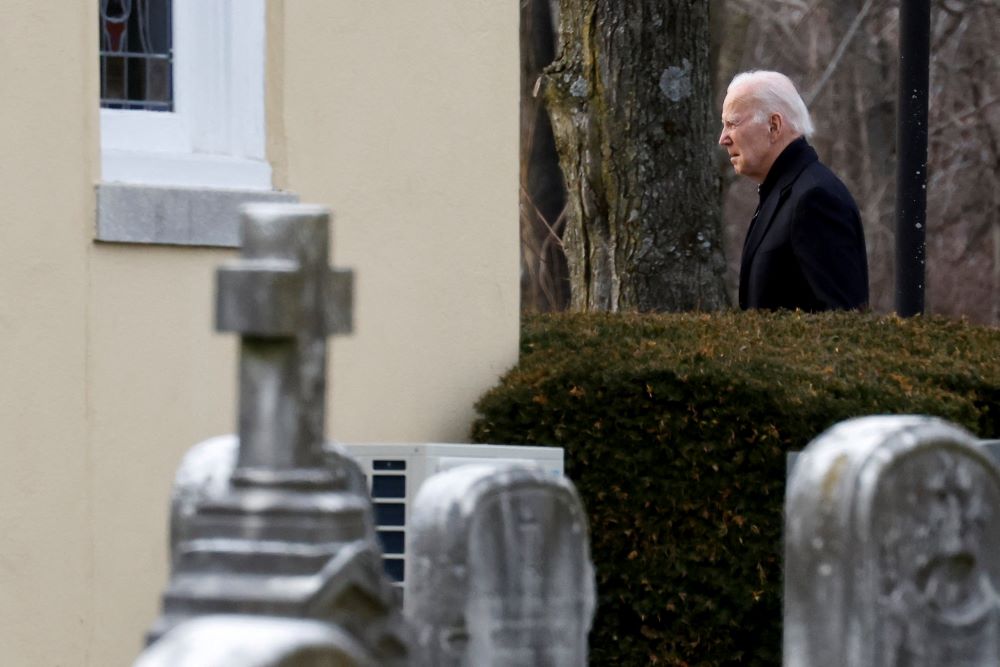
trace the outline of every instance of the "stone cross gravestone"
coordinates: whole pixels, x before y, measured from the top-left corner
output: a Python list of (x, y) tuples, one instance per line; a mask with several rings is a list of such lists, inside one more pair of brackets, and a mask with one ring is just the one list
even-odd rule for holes
[(288, 204), (259, 204), (246, 207), (242, 215), (242, 260), (218, 271), (217, 329), (240, 333), (239, 436), (225, 436), (200, 443), (185, 458), (176, 477), (171, 522), (171, 577), (163, 599), (163, 612), (150, 633), (151, 642), (194, 618), (212, 614), (242, 614), (317, 620), (341, 629), (379, 665), (408, 664), (408, 632), (397, 603), (398, 595), (383, 573), (371, 507), (360, 470), (342, 451), (323, 440), (327, 335), (351, 330), (351, 274), (328, 268), (328, 212), (322, 207)]
[(242, 230), (242, 261), (217, 270), (216, 328), (240, 334), (239, 429), (240, 446), (234, 480), (239, 483), (259, 481), (267, 485), (286, 483), (328, 486), (336, 481), (337, 468), (323, 465), (326, 372), (326, 336), (351, 331), (352, 273), (330, 269), (328, 265), (328, 217), (321, 207), (271, 204), (248, 207)]
[(348, 635), (334, 626), (320, 621), (229, 615), (216, 615), (197, 618), (185, 622), (143, 654), (133, 667), (379, 667), (377, 663)]
[(423, 663), (432, 666), (579, 667), (587, 664), (587, 638), (595, 606), (594, 575), (590, 559), (587, 520), (573, 485), (567, 479), (529, 468), (468, 465), (430, 477), (418, 493), (411, 514), (407, 549), (412, 568), (406, 579), (405, 612), (415, 629)]
[(786, 497), (784, 651), (784, 667), (983, 667), (1000, 665), (1000, 558), (1000, 469), (968, 433), (939, 419), (912, 417), (870, 417), (841, 423), (814, 440), (801, 455), (792, 473)]

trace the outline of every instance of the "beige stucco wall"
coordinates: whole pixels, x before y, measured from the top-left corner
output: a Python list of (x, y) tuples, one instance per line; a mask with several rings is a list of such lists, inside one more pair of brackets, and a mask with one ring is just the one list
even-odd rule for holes
[(87, 491), (89, 470), (86, 331), (87, 327), (87, 219), (93, 207), (94, 114), (78, 112), (92, 73), (78, 55), (91, 35), (81, 27), (91, 14), (74, 3), (42, 3), (14, 0), (5, 4), (0, 29), (0, 245), (0, 495), (0, 657), (0, 663), (14, 665), (74, 665), (86, 651), (91, 620), (90, 589), (93, 580), (92, 511)]
[[(156, 614), (166, 574), (166, 529), (171, 476), (182, 454), (195, 441), (234, 429), (235, 340), (211, 332), (213, 267), (235, 254), (225, 250), (94, 244), (94, 183), (99, 180), (96, 3), (9, 1), (0, 26), (0, 146), (0, 418), (0, 665), (128, 665), (140, 648), (143, 633)], [(268, 146), (277, 185), (334, 210), (334, 264), (356, 270), (356, 335), (332, 341), (330, 435), (345, 441), (460, 441), (465, 438), (475, 398), (515, 361), (517, 345), (517, 4), (467, 0), (442, 3), (331, 3), (326, 0), (269, 2)]]
[[(332, 389), (341, 402), (331, 416), (334, 437), (346, 440), (461, 440), (466, 437), (473, 399), (514, 360), (517, 320), (516, 148), (517, 144), (517, 3), (479, 0), (420, 3), (383, 0), (358, 4), (320, 0), (287, 0), (285, 5), (284, 107), (288, 186), (308, 201), (329, 203), (334, 211), (335, 262), (357, 270), (357, 337), (334, 343)], [(302, 39), (321, 25), (322, 37)]]
[(168, 503), (172, 477), (181, 456), (195, 442), (234, 429), (235, 340), (211, 331), (213, 296), (211, 290), (215, 265), (235, 255), (230, 251), (96, 245), (90, 251), (88, 378), (90, 398), (90, 469), (87, 480), (93, 512), (91, 611), (94, 626), (89, 641), (91, 664), (95, 665), (127, 665), (140, 649), (142, 637), (157, 612), (166, 576)]

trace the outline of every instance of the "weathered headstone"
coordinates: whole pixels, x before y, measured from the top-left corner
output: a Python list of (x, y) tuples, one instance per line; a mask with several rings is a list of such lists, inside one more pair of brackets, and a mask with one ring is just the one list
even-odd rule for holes
[(243, 218), (242, 261), (219, 269), (217, 278), (216, 328), (240, 334), (239, 429), (240, 444), (234, 483), (259, 482), (266, 486), (296, 486), (335, 487), (344, 471), (326, 465), (323, 454), (326, 376), (326, 336), (350, 332), (352, 324), (352, 273), (333, 270), (328, 266), (328, 215), (321, 206), (249, 205)]
[(1000, 440), (996, 439), (992, 439), (990, 440), (979, 440), (978, 442), (979, 446), (983, 447), (988, 452), (995, 462), (997, 462), (1000, 466)]
[(983, 667), (1000, 665), (1000, 558), (1000, 468), (967, 432), (940, 420), (926, 417), (871, 417), (844, 422), (823, 434), (807, 447), (793, 469), (786, 498), (784, 652), (784, 667)]
[(434, 476), (420, 489), (411, 512), (408, 546), (411, 570), (406, 583), (405, 610), (415, 628), (425, 664), (437, 667), (464, 666), (545, 667), (580, 667), (587, 664), (587, 639), (595, 603), (593, 567), (590, 560), (587, 521), (574, 487), (567, 479), (528, 468), (467, 465)]
[(143, 654), (133, 667), (379, 667), (377, 663), (349, 636), (334, 626), (320, 621), (229, 615), (202, 616), (185, 622)]
[[(983, 439), (977, 441), (978, 446), (982, 447), (992, 458), (1000, 466), (1000, 440), (994, 439)], [(789, 479), (801, 452), (792, 450), (786, 453), (786, 479)]]
[(338, 449), (324, 442), (326, 336), (351, 330), (351, 274), (328, 268), (328, 214), (322, 207), (272, 204), (247, 206), (242, 216), (243, 258), (218, 272), (217, 329), (240, 333), (239, 436), (224, 436), (197, 445), (184, 460), (177, 476), (171, 522), (171, 576), (163, 601), (163, 613), (150, 632), (150, 641), (195, 618), (215, 614), (242, 614), (315, 620), (341, 629), (380, 665), (407, 665), (408, 637), (394, 588), (382, 572), (381, 553), (374, 534), (372, 510), (359, 468)]

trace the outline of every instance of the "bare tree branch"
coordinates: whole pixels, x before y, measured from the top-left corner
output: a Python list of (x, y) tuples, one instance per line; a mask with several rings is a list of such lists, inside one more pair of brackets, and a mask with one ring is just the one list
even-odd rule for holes
[(874, 3), (874, 0), (867, 0), (851, 24), (822, 75), (815, 85), (805, 97), (806, 106), (811, 106), (819, 97), (828, 81), (839, 64), (858, 29), (861, 25)]

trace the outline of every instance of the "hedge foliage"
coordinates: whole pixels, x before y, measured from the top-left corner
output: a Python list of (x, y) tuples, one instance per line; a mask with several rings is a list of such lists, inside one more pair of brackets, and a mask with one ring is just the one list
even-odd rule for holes
[(934, 414), (964, 426), (982, 438), (1000, 438), (1000, 330), (935, 318), (904, 319), (855, 313), (729, 313), (711, 314), (530, 316), (523, 324), (520, 363), (480, 400), (472, 437), (478, 442), (564, 446), (567, 474), (577, 485), (588, 512), (600, 603), (590, 639), (592, 665), (641, 666), (779, 665), (781, 636), (781, 541), (786, 452), (801, 448), (836, 421), (868, 414)]

